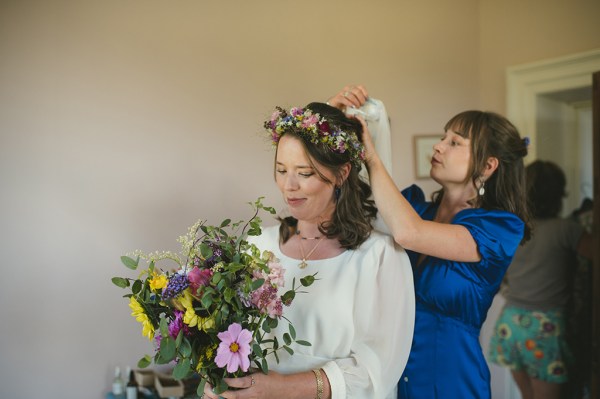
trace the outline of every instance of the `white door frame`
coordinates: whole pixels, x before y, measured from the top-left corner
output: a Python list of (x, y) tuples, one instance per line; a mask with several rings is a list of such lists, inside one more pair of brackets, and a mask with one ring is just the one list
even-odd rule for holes
[[(600, 49), (553, 59), (515, 66), (507, 68), (506, 76), (507, 92), (507, 102), (506, 106), (508, 119), (514, 124), (523, 136), (529, 136), (534, 144), (536, 141), (536, 117), (537, 107), (536, 100), (538, 95), (577, 88), (592, 87), (592, 73), (600, 70)], [(525, 162), (536, 159), (536, 148), (533, 144), (529, 149), (530, 150)]]

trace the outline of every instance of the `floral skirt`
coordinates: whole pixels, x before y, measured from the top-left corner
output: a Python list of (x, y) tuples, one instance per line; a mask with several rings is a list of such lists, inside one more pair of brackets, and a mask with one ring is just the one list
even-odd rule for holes
[(566, 318), (563, 310), (533, 311), (512, 306), (505, 306), (496, 324), (489, 348), (489, 360), (514, 371), (525, 371), (530, 377), (552, 383), (563, 383), (568, 381), (567, 365), (572, 361), (572, 356), (565, 339), (566, 329)]

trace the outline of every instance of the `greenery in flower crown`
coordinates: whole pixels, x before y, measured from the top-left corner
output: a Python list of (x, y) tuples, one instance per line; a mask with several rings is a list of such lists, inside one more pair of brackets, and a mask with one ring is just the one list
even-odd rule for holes
[(355, 132), (346, 132), (331, 124), (323, 117), (317, 113), (313, 113), (310, 109), (306, 109), (294, 107), (290, 109), (289, 113), (284, 109), (277, 106), (270, 119), (264, 122), (264, 127), (271, 133), (271, 137), (274, 145), (276, 145), (284, 134), (292, 131), (301, 136), (307, 139), (314, 144), (322, 144), (328, 147), (332, 151), (339, 153), (349, 153), (352, 163), (360, 168), (360, 163), (365, 160), (365, 154), (363, 145), (359, 140)]
[[(190, 228), (187, 234), (178, 238), (182, 248), (181, 253), (155, 252), (147, 255), (139, 251), (120, 258), (128, 269), (137, 270), (142, 258), (148, 266), (140, 272), (138, 278), (114, 277), (111, 281), (119, 287), (131, 290), (124, 297), (128, 298), (132, 314), (142, 325), (142, 334), (155, 342), (155, 356), (146, 355), (137, 364), (142, 369), (152, 363), (159, 364), (176, 363), (172, 374), (175, 379), (185, 379), (197, 374), (201, 378), (197, 391), (200, 397), (208, 380), (218, 394), (229, 388), (222, 378), (243, 376), (252, 365), (266, 373), (268, 369), (267, 356), (272, 354), (279, 361), (277, 352), (282, 349), (293, 355), (292, 343), (310, 346), (309, 342), (297, 339), (294, 327), (288, 320), (288, 331), (283, 336), (284, 343), (267, 336), (279, 323), (283, 315), (283, 306), (289, 306), (301, 288), (294, 279), (290, 290), (279, 296), (278, 289), (284, 285), (284, 270), (270, 251), (261, 252), (254, 244), (249, 244), (245, 237), (261, 235), (259, 212), (262, 210), (274, 215), (275, 209), (262, 205), (262, 197), (253, 203), (254, 215), (248, 222), (233, 223), (228, 219), (217, 226), (206, 225), (204, 221), (199, 221)], [(301, 286), (308, 287), (316, 280), (314, 274), (300, 279)], [(175, 263), (170, 271), (158, 268), (161, 262)]]

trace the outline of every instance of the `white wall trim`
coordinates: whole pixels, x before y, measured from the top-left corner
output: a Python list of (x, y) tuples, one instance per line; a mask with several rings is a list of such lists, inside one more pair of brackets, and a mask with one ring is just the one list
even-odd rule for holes
[[(592, 73), (600, 70), (600, 49), (590, 51), (553, 59), (532, 63), (508, 67), (506, 72), (507, 86), (507, 116), (515, 125), (523, 136), (529, 136), (535, 144), (536, 126), (536, 97), (542, 94), (571, 89), (581, 88), (591, 86), (592, 82)], [(526, 160), (536, 159), (536, 146), (532, 145)]]

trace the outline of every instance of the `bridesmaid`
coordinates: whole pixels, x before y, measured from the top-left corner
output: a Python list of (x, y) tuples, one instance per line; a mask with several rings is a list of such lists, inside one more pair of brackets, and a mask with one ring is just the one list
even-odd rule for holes
[[(407, 250), (413, 269), (416, 298), (416, 313), (415, 330), (409, 360), (398, 386), (398, 398), (491, 398), (490, 374), (479, 343), (479, 334), (488, 310), (519, 244), (526, 241), (530, 235), (529, 217), (527, 208), (523, 157), (527, 154), (528, 139), (522, 139), (516, 129), (506, 118), (492, 112), (466, 111), (454, 116), (445, 126), (439, 142), (433, 146), (430, 175), (441, 187), (428, 202), (420, 188), (414, 185), (400, 192), (375, 151), (369, 132), (363, 120), (366, 163), (376, 204), (395, 241)], [(328, 103), (341, 109), (362, 106), (369, 95), (363, 86), (348, 86), (330, 99)]]

